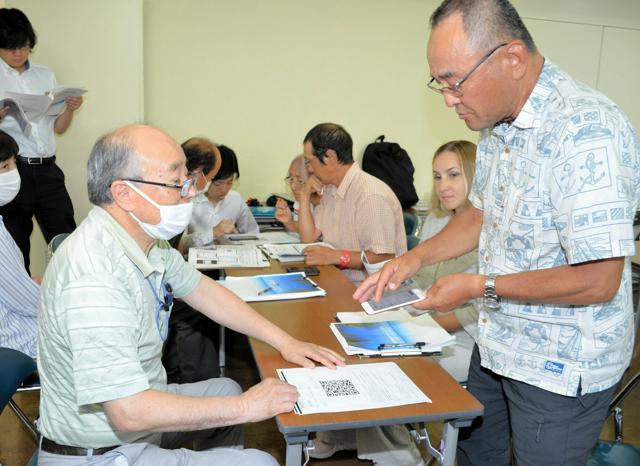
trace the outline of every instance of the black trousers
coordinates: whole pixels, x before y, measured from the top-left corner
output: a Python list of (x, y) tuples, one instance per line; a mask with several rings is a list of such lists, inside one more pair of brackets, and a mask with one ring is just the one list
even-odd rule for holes
[(19, 193), (13, 201), (0, 209), (4, 224), (23, 254), (25, 267), (29, 272), (29, 265), (30, 237), (33, 230), (33, 216), (36, 219), (47, 243), (58, 234), (72, 232), (76, 227), (72, 202), (65, 186), (65, 176), (61, 169), (56, 165), (54, 160), (48, 161), (41, 165), (27, 165), (17, 156), (17, 166), (21, 179), (21, 185)]
[(220, 376), (218, 353), (217, 349), (219, 326), (215, 323), (180, 300), (176, 300), (169, 321), (169, 336), (165, 344), (162, 361), (167, 373), (168, 383), (192, 383)]

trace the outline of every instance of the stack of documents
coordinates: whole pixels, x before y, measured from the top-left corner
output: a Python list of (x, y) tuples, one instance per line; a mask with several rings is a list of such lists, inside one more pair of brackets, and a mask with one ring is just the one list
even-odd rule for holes
[(319, 287), (303, 273), (287, 273), (283, 274), (258, 275), (254, 276), (238, 277), (227, 276), (225, 280), (219, 281), (218, 283), (231, 291), (247, 302), (282, 300), (306, 298), (326, 295), (326, 291)]
[(411, 317), (405, 310), (388, 312), (374, 316), (370, 316), (362, 312), (350, 312), (338, 313), (339, 323), (331, 323), (330, 328), (345, 351), (347, 355), (382, 356), (401, 356), (440, 353), (443, 347), (454, 343), (456, 338), (446, 331), (427, 313), (417, 317)]
[(297, 387), (299, 398), (294, 408), (295, 414), (306, 414), (350, 411), (383, 408), (418, 403), (431, 403), (431, 401), (399, 367), (394, 362), (349, 365), (332, 370), (325, 367), (281, 369), (276, 370), (281, 380)]
[(188, 255), (188, 262), (199, 270), (206, 270), (230, 268), (256, 268), (267, 267), (270, 265), (269, 261), (264, 255), (260, 249), (255, 246), (247, 245), (217, 245), (203, 248), (190, 248)]
[(273, 259), (277, 259), (280, 263), (297, 262), (302, 262), (306, 259), (302, 251), (307, 247), (315, 245), (329, 247), (333, 249), (333, 247), (326, 243), (319, 242), (317, 243), (307, 243), (285, 244), (265, 244), (261, 246), (267, 255)]

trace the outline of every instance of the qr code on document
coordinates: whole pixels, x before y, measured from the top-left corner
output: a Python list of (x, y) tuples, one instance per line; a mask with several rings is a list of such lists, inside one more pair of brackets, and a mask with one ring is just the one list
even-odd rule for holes
[(329, 397), (344, 396), (353, 395), (357, 395), (360, 393), (358, 391), (351, 381), (347, 379), (340, 380), (335, 380), (319, 381), (327, 396)]

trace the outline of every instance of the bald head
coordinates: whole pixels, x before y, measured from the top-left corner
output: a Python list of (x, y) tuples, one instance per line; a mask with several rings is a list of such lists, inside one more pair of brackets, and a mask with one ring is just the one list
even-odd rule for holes
[(153, 178), (166, 171), (175, 171), (185, 164), (184, 156), (181, 148), (168, 134), (154, 127), (142, 125), (129, 125), (117, 129), (101, 137), (94, 146), (90, 154), (88, 162), (88, 189), (90, 202), (95, 205), (110, 204), (113, 200), (110, 189), (111, 185), (114, 181), (127, 178), (136, 179)]

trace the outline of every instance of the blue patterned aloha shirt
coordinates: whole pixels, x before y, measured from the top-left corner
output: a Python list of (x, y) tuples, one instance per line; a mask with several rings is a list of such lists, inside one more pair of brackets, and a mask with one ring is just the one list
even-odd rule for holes
[(547, 60), (536, 85), (516, 120), (511, 124), (504, 123), (482, 132), (478, 148), (476, 173), (470, 198), (475, 207), (484, 212), (479, 248), (479, 273), (509, 274), (609, 258), (626, 257), (620, 288), (612, 300), (604, 304), (564, 306), (524, 302), (504, 299), (498, 312), (480, 306), (478, 343), (483, 366), (498, 374), (562, 395), (575, 396), (580, 386), (582, 394), (601, 391), (616, 384), (630, 363), (634, 333), (630, 259), (634, 254), (633, 220), (640, 193), (640, 142), (628, 119), (610, 99), (576, 80)]

